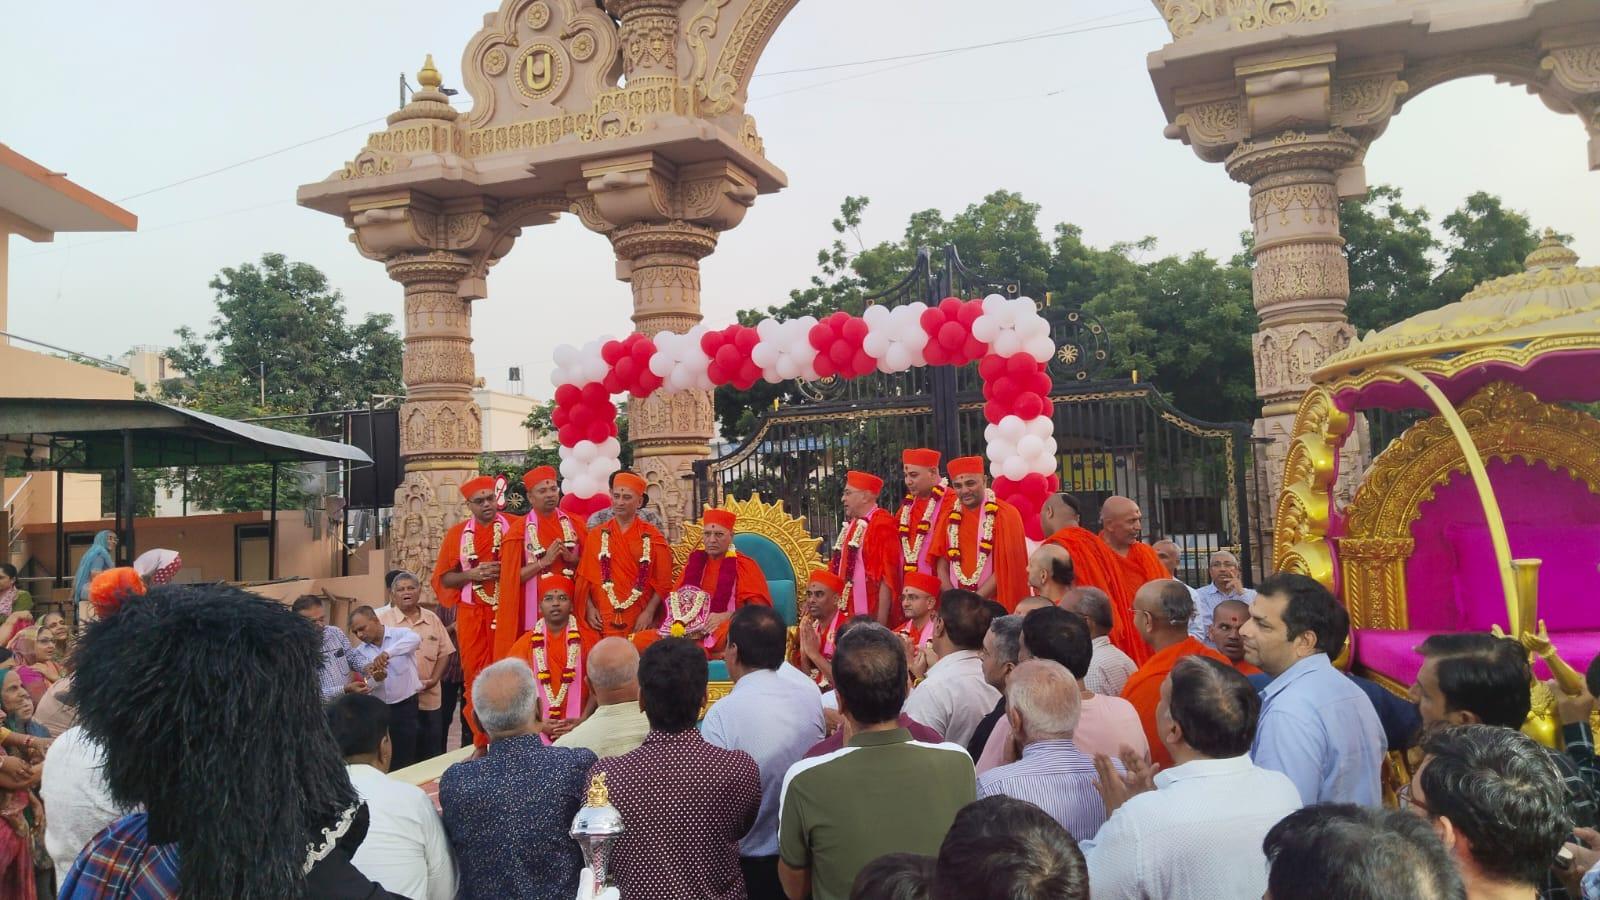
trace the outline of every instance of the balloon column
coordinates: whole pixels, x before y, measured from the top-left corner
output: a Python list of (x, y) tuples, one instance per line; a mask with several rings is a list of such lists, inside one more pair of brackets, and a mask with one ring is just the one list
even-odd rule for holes
[(1031, 537), (1040, 538), (1038, 512), (1046, 496), (1058, 488), (1049, 375), (1044, 368), (1055, 351), (1048, 324), (1030, 299), (991, 295), (981, 300), (947, 298), (931, 308), (919, 302), (893, 308), (870, 306), (860, 318), (841, 311), (821, 319), (761, 320), (754, 328), (736, 323), (714, 331), (698, 325), (688, 333), (631, 334), (621, 340), (599, 339), (578, 348), (566, 344), (555, 350), (553, 421), (558, 430), (564, 491), (563, 508), (584, 515), (607, 505), (608, 477), (621, 467), (613, 395), (624, 393), (640, 399), (658, 390), (669, 393), (728, 384), (743, 390), (759, 381), (812, 380), (831, 377), (852, 379), (877, 371), (893, 373), (924, 365), (964, 365), (977, 360), (984, 385), (987, 453), (995, 494), (1018, 507)]

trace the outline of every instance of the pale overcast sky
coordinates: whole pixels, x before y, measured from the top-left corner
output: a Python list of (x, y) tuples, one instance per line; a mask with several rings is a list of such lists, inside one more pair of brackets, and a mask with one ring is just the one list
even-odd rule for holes
[[(170, 190), (132, 195), (384, 116), (395, 107), (398, 72), (413, 74), (431, 51), (449, 86), (459, 86), (460, 55), (493, 0), (285, 0), (245, 2), (94, 3), (8, 3), (0, 43), (8, 82), (0, 103), (0, 141), (109, 199), (121, 200), (141, 218), (137, 235), (64, 235), (52, 246), (12, 240), (10, 331), (93, 354), (118, 355), (134, 344), (168, 345), (181, 324), (203, 329), (214, 308), (207, 282), (217, 270), (276, 251), (320, 267), (344, 294), (351, 314), (401, 310), (401, 289), (351, 247), (340, 220), (293, 205), (296, 186), (324, 178), (357, 152), (374, 123)], [(1168, 38), (1148, 0), (872, 0), (801, 0), (765, 51), (749, 102), (770, 157), (790, 175), (786, 191), (763, 197), (703, 265), (704, 313), (714, 326), (727, 323), (736, 309), (780, 303), (813, 272), (816, 251), (832, 238), (828, 223), (847, 193), (871, 197), (862, 236), (870, 243), (898, 237), (910, 212), (932, 207), (951, 213), (1001, 187), (1042, 205), (1041, 228), (1071, 220), (1097, 245), (1154, 235), (1162, 252), (1232, 253), (1247, 222), (1247, 190), (1161, 133), (1165, 123), (1145, 69), (1145, 56)], [(1585, 132), (1576, 117), (1556, 115), (1521, 90), (1476, 79), (1437, 88), (1408, 106), (1368, 155), (1369, 180), (1401, 184), (1407, 199), (1442, 218), (1474, 189), (1496, 192), (1538, 224), (1574, 233), (1587, 263), (1600, 263), (1600, 173), (1586, 172)], [(474, 309), (478, 372), (504, 389), (508, 366), (524, 366), (529, 392), (547, 398), (551, 348), (629, 329), (629, 288), (615, 279), (609, 243), (569, 218), (529, 231), (490, 275), (490, 297)], [(788, 75), (760, 73), (940, 49), (1078, 26), (1100, 30), (920, 60)]]

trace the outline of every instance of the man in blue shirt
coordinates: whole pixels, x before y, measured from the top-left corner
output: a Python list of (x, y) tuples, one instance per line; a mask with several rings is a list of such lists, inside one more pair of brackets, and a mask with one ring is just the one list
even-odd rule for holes
[(1380, 773), (1386, 738), (1372, 704), (1363, 691), (1331, 665), (1331, 658), (1344, 646), (1349, 626), (1348, 615), (1328, 590), (1307, 576), (1284, 573), (1265, 579), (1251, 605), (1251, 619), (1241, 627), (1246, 659), (1274, 678), (1262, 692), (1262, 712), (1250, 755), (1258, 766), (1283, 772), (1293, 781), (1304, 803), (1343, 802), (1377, 807), (1381, 801)]

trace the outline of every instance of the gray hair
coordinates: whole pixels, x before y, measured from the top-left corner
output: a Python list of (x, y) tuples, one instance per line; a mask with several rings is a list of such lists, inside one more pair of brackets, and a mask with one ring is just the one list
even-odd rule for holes
[(531, 669), (522, 659), (508, 658), (492, 664), (479, 673), (472, 686), (472, 699), (475, 712), (482, 728), (491, 736), (514, 732), (524, 727), (534, 718), (537, 708), (536, 683)]
[(1224, 549), (1215, 551), (1210, 554), (1208, 558), (1208, 566), (1212, 563), (1216, 562), (1219, 558), (1224, 558), (1235, 565), (1239, 565), (1239, 561), (1237, 557), (1233, 552)]
[(1017, 666), (1012, 672), (1007, 683), (1006, 696), (1008, 708), (1016, 711), (1023, 723), (1029, 740), (1071, 738), (1078, 724), (1081, 710), (1080, 688), (1074, 676), (1058, 662), (1042, 659), (1031, 659)]
[(1193, 597), (1188, 586), (1172, 578), (1153, 583), (1157, 588), (1163, 616), (1169, 624), (1186, 628), (1195, 614), (1195, 606)]
[(1022, 629), (1024, 616), (1012, 614), (998, 617), (990, 622), (990, 631), (994, 636), (994, 646), (999, 658), (998, 662), (1016, 664), (1020, 653)]
[(1108, 632), (1114, 628), (1114, 622), (1110, 598), (1105, 591), (1093, 586), (1084, 586), (1077, 589), (1077, 612), (1092, 622), (1098, 628)]

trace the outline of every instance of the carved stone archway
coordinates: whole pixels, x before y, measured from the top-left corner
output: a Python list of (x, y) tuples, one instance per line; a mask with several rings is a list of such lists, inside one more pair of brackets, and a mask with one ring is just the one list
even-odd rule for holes
[[(1168, 120), (1165, 135), (1190, 145), (1203, 160), (1224, 163), (1230, 177), (1249, 185), (1255, 264), (1252, 295), (1261, 320), (1254, 342), (1256, 388), (1264, 406), (1254, 434), (1266, 442), (1257, 457), (1261, 490), (1256, 509), (1268, 528), (1273, 526), (1272, 497), (1281, 483), (1297, 404), (1309, 387), (1312, 370), (1354, 337), (1344, 313), (1350, 281), (1339, 226), (1339, 201), (1366, 194), (1365, 153), (1403, 104), (1429, 88), (1451, 80), (1485, 74), (1529, 90), (1553, 110), (1578, 116), (1587, 131), (1590, 169), (1600, 171), (1600, 4), (1589, 0), (1480, 0), (1469, 5), (1452, 0), (1151, 0), (1169, 24), (1172, 41), (1149, 56), (1150, 74)], [(1340, 478), (1358, 476), (1363, 467), (1364, 440), (1346, 441)]]
[[(468, 44), (462, 59), (463, 82), (474, 103), (465, 113), (452, 107), (430, 58), (416, 78), (421, 88), (340, 170), (297, 191), (301, 205), (342, 217), (360, 254), (381, 262), (404, 290), (406, 400), (400, 415), (405, 480), (396, 496), (397, 516), (388, 563), (417, 572), (427, 585), (442, 526), (465, 514), (455, 488), (474, 474), (481, 445), (480, 413), (470, 396), (476, 377), (470, 327), (472, 302), (487, 297), (488, 272), (528, 227), (548, 223), (567, 211), (610, 240), (617, 258), (615, 277), (632, 284), (634, 325), (640, 332), (686, 331), (700, 320), (700, 260), (714, 251), (720, 233), (737, 225), (758, 195), (785, 187), (785, 173), (766, 159), (754, 119), (744, 111), (748, 83), (762, 50), (797, 0), (605, 0), (604, 10), (591, 0), (505, 0)], [(710, 396), (702, 392), (675, 401), (635, 401), (630, 409), (636, 464), (661, 486), (661, 501), (675, 520), (688, 511), (690, 463), (707, 455), (714, 424)]]

